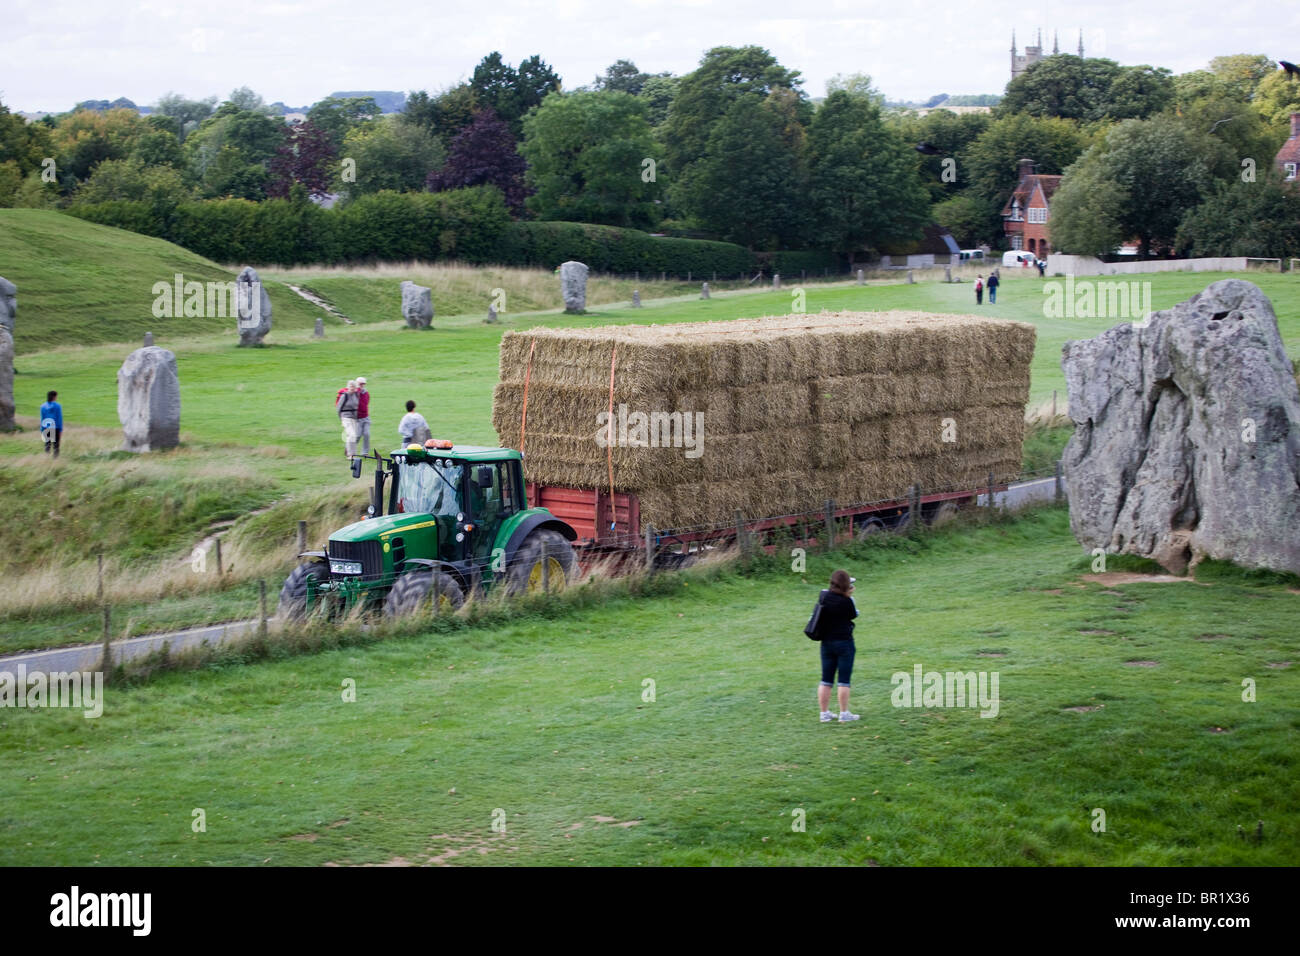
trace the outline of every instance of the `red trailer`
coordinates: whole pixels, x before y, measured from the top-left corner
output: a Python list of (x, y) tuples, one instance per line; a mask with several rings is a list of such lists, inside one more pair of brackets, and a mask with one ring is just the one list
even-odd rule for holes
[(824, 546), (829, 526), (836, 542), (841, 542), (884, 531), (904, 529), (917, 512), (927, 522), (963, 507), (973, 506), (978, 495), (1007, 490), (1005, 484), (971, 490), (945, 492), (843, 507), (829, 500), (820, 512), (753, 519), (741, 514), (735, 524), (719, 528), (657, 529), (642, 525), (638, 500), (635, 494), (527, 483), (527, 498), (531, 505), (545, 508), (578, 532), (573, 545), (584, 564), (597, 558), (651, 560), (658, 566), (678, 566), (693, 554), (730, 545), (742, 534), (744, 545), (762, 547), (770, 553), (776, 547), (772, 542), (778, 533), (800, 545)]

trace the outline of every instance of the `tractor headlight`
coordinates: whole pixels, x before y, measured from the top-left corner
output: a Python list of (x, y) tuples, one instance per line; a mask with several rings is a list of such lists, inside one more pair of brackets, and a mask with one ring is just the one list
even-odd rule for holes
[(464, 532), (458, 532), (455, 539), (459, 542), (463, 542), (465, 537)]
[(351, 561), (331, 559), (330, 564), (331, 573), (346, 575), (360, 575), (362, 572), (362, 564), (358, 561)]

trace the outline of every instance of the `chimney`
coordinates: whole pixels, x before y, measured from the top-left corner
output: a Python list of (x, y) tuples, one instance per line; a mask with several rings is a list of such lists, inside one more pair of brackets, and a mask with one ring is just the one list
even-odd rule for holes
[(1290, 119), (1291, 130), (1290, 133), (1290, 138), (1295, 139), (1300, 138), (1300, 112), (1292, 112)]
[[(1022, 182), (1034, 173), (1034, 168), (1035, 164), (1033, 160), (1025, 158), (1021, 158), (1018, 162), (1019, 180)], [(1293, 131), (1295, 127), (1295, 120), (1293, 116)]]

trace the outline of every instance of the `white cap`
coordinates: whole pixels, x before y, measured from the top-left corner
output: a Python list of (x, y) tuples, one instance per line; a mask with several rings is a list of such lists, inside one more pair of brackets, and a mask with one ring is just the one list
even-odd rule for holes
[(366, 377), (358, 377), (356, 380), (357, 384), (362, 385), (366, 384)]

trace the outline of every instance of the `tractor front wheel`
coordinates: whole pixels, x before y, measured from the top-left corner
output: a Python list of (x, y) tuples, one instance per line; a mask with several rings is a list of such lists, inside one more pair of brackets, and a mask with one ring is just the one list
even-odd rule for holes
[(560, 533), (549, 529), (538, 529), (529, 535), (517, 552), (508, 571), (508, 588), (510, 594), (541, 593), (544, 589), (552, 593), (563, 591), (576, 575), (577, 561), (572, 546)]
[(301, 564), (288, 575), (282, 587), (277, 608), (277, 616), (290, 620), (298, 620), (306, 616), (308, 589), (311, 584), (327, 580), (329, 576), (327, 565), (322, 561), (309, 561)]
[(385, 601), (385, 614), (390, 617), (406, 616), (428, 607), (436, 588), (438, 596), (438, 613), (447, 613), (460, 608), (464, 603), (464, 594), (457, 580), (446, 572), (428, 569), (400, 574), (394, 583)]

